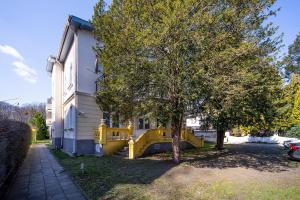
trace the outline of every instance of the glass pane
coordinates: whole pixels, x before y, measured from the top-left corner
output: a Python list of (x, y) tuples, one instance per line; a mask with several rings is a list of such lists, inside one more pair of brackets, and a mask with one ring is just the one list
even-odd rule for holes
[(140, 118), (139, 121), (139, 127), (138, 125), (139, 129), (144, 129), (144, 119)]
[(105, 119), (105, 123), (107, 127), (110, 127), (110, 114), (108, 112), (104, 112), (103, 115), (103, 119)]

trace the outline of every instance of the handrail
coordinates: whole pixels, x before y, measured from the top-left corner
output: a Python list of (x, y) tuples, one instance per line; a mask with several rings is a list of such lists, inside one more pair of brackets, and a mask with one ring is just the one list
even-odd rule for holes
[(129, 126), (126, 128), (113, 128), (107, 127), (105, 123), (102, 121), (99, 126), (98, 129), (95, 129), (95, 141), (96, 143), (105, 144), (109, 141), (120, 140), (129, 140), (133, 133), (133, 127), (130, 123)]
[[(172, 142), (171, 131), (171, 129), (161, 128), (157, 128), (159, 129), (150, 129), (141, 135), (135, 140), (131, 139), (128, 144), (129, 144), (129, 159), (133, 159), (142, 155), (149, 146), (156, 143), (171, 142)], [(181, 134), (181, 140), (184, 141), (188, 142), (194, 146), (197, 147), (202, 147), (204, 146), (204, 142), (203, 138), (198, 138), (189, 131), (187, 130), (182, 130), (180, 136)]]

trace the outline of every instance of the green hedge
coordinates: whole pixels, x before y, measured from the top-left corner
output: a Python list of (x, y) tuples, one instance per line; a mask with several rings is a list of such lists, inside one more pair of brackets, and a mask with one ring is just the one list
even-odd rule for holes
[(15, 121), (7, 120), (2, 120), (0, 123), (0, 199), (2, 199), (10, 184), (18, 168), (22, 163), (26, 155), (30, 145), (31, 141), (31, 130), (30, 126), (24, 123)]

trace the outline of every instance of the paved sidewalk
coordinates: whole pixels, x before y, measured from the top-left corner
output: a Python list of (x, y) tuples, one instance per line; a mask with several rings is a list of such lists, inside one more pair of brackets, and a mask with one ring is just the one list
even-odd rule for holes
[(9, 192), (8, 200), (36, 200), (34, 199), (41, 200), (45, 199), (62, 200), (66, 199), (75, 200), (84, 200), (84, 197), (60, 164), (56, 160), (45, 145), (32, 145), (28, 152), (27, 156), (19, 170), (14, 184), (10, 193)]

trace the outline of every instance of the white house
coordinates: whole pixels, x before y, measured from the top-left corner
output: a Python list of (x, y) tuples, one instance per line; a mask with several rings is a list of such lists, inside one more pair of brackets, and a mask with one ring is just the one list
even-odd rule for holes
[[(74, 16), (69, 16), (67, 21), (57, 55), (56, 57), (49, 56), (46, 69), (50, 73), (52, 81), (52, 112), (51, 127), (52, 143), (54, 147), (61, 148), (66, 152), (73, 155), (90, 154), (95, 154), (94, 129), (98, 127), (101, 119), (106, 119), (109, 127), (122, 125), (117, 121), (111, 121), (112, 117), (108, 116), (101, 111), (95, 101), (96, 82), (101, 66), (98, 66), (96, 56), (93, 47), (97, 44), (92, 33), (93, 27), (89, 22)], [(137, 135), (143, 132), (146, 129), (157, 127), (157, 123), (151, 123), (142, 117), (135, 119), (133, 123), (135, 129), (134, 134)]]
[(47, 100), (45, 110), (46, 108), (46, 124), (48, 128), (48, 131), (51, 138), (51, 133), (52, 117), (52, 98), (48, 98)]
[(76, 155), (85, 154), (94, 154), (94, 129), (99, 125), (99, 121), (104, 116), (95, 101), (96, 84), (97, 74), (95, 70), (98, 68), (95, 54), (92, 47), (95, 46), (96, 42), (92, 34), (92, 25), (86, 21), (74, 16), (69, 16), (66, 24), (57, 56), (49, 56), (47, 66), (47, 71), (51, 74), (52, 82), (52, 143), (57, 148), (62, 148), (67, 153)]

